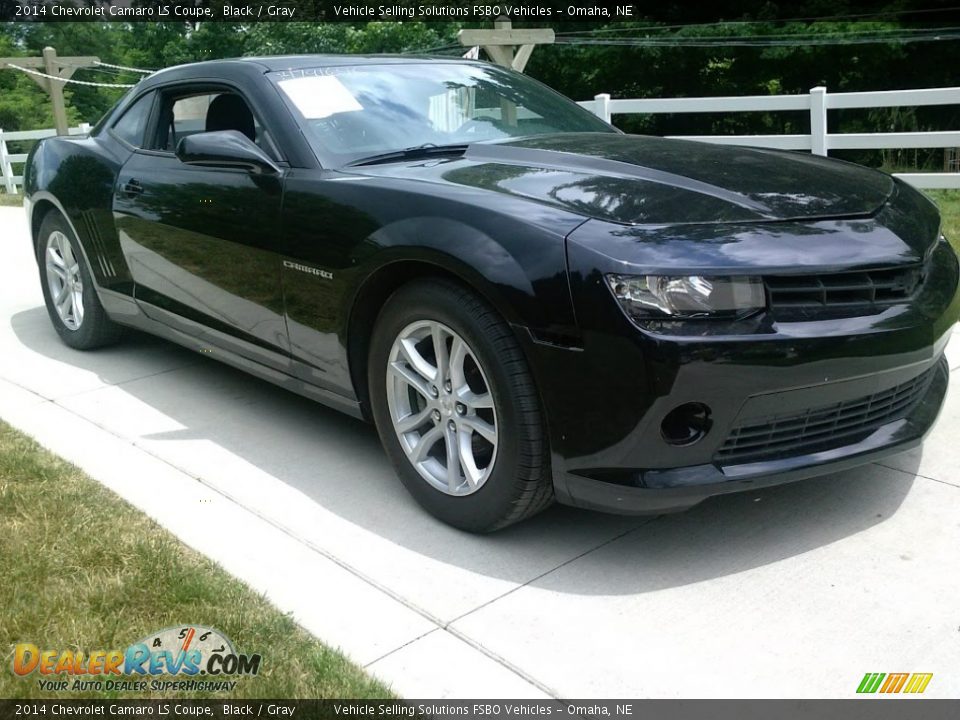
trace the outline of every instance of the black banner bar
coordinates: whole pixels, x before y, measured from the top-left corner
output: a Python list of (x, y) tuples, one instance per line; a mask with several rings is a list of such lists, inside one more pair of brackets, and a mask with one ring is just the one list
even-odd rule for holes
[(279, 22), (300, 21), (353, 22), (394, 20), (398, 21), (490, 23), (500, 17), (507, 17), (516, 22), (532, 23), (550, 21), (616, 22), (651, 18), (651, 8), (632, 2), (590, 3), (556, 0), (496, 2), (479, 0), (194, 0), (0, 0), (0, 21), (50, 22), (81, 21), (151, 22), (202, 21), (237, 22)]
[(173, 720), (204, 718), (219, 720), (246, 718), (292, 718), (298, 720), (340, 720), (354, 718), (393, 720), (404, 718), (464, 718), (472, 720), (498, 720), (508, 718), (613, 718), (618, 720), (790, 720), (797, 718), (824, 720), (954, 720), (960, 716), (960, 700), (939, 700), (916, 698), (885, 698), (872, 696), (868, 698), (845, 700), (571, 700), (519, 701), (505, 700), (85, 700), (0, 700), (0, 719), (13, 720), (28, 718), (117, 718), (146, 717)]

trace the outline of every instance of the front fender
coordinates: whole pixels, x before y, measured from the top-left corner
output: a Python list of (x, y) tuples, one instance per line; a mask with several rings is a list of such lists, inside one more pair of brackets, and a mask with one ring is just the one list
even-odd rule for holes
[(535, 328), (548, 329), (570, 328), (574, 321), (567, 286), (563, 239), (558, 237), (527, 238), (525, 243), (514, 238), (506, 242), (494, 238), (484, 231), (457, 220), (439, 217), (418, 217), (401, 220), (379, 229), (357, 248), (352, 259), (359, 271), (353, 275), (354, 283), (343, 297), (347, 313), (369, 282), (375, 282), (379, 272), (386, 267), (399, 262), (416, 262), (432, 265), (459, 278), (487, 299), (509, 322)]

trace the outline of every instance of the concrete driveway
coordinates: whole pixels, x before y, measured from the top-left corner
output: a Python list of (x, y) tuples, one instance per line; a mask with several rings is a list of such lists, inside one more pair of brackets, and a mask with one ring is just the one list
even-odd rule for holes
[(117, 347), (85, 354), (61, 345), (45, 313), (22, 210), (0, 207), (0, 416), (72, 461), (259, 590), (326, 642), (333, 643), (407, 697), (852, 697), (865, 672), (933, 672), (926, 696), (960, 696), (960, 376), (960, 341), (950, 345), (954, 384), (939, 424), (921, 451), (820, 479), (709, 501), (685, 514), (655, 518), (620, 518), (556, 507), (531, 521), (489, 537), (468, 536), (432, 520), (408, 497), (386, 463), (373, 428), (166, 342), (132, 333)]

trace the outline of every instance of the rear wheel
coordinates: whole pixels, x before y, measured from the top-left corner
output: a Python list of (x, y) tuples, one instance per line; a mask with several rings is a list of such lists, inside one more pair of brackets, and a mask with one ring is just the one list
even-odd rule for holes
[(69, 226), (60, 214), (54, 211), (47, 214), (42, 223), (36, 242), (43, 296), (48, 313), (56, 331), (68, 346), (78, 349), (92, 349), (116, 342), (121, 335), (121, 328), (110, 320), (97, 297), (90, 272), (78, 242)]
[(551, 503), (553, 497), (546, 440), (537, 395), (529, 370), (509, 327), (490, 307), (468, 290), (443, 280), (424, 280), (402, 287), (388, 300), (375, 325), (369, 365), (369, 385), (373, 411), (381, 440), (404, 485), (428, 511), (451, 525), (474, 532), (493, 531), (535, 514)]

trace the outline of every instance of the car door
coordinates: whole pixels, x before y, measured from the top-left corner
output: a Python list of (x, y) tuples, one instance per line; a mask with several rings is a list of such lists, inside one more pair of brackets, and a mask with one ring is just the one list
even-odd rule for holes
[(136, 300), (148, 316), (242, 356), (283, 371), (289, 370), (289, 351), (280, 281), (280, 214), (284, 175), (256, 174), (241, 168), (203, 167), (182, 163), (174, 153), (177, 143), (186, 135), (213, 130), (236, 130), (247, 135), (278, 161), (277, 151), (246, 98), (233, 88), (191, 85), (163, 89), (151, 119), (144, 146), (134, 152), (119, 173), (114, 198), (114, 217), (121, 245), (131, 272)]

